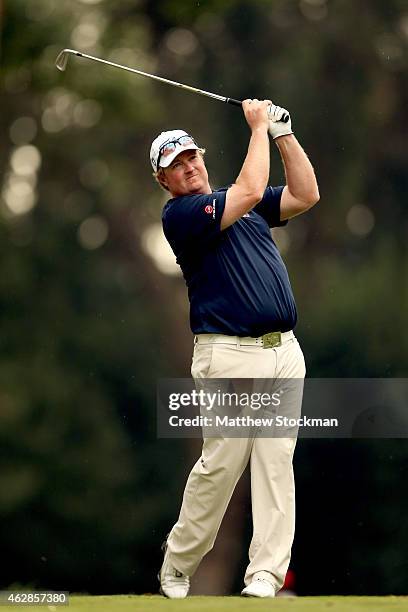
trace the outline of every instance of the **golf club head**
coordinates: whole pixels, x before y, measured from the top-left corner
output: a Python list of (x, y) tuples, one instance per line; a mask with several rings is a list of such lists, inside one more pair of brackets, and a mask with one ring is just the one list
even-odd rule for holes
[(70, 49), (63, 49), (57, 56), (55, 64), (57, 68), (61, 71), (65, 71), (67, 65), (69, 54), (73, 54), (80, 55), (77, 51)]

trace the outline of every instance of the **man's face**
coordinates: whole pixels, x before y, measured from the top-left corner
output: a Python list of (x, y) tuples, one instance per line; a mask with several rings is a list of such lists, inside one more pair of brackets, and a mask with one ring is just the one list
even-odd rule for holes
[(211, 193), (211, 189), (208, 182), (208, 175), (203, 158), (200, 152), (196, 150), (188, 150), (179, 154), (167, 168), (163, 168), (162, 181), (174, 197), (185, 195), (196, 194)]

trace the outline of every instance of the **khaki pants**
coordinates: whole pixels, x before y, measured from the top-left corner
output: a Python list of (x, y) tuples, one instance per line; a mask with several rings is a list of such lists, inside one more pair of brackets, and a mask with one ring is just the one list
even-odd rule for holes
[[(168, 548), (171, 561), (175, 568), (187, 575), (193, 575), (202, 559), (212, 548), (222, 520), (236, 485), (246, 466), (250, 461), (253, 529), (253, 535), (249, 550), (250, 561), (245, 574), (244, 582), (248, 586), (254, 573), (263, 570), (272, 573), (276, 590), (281, 588), (289, 565), (295, 522), (295, 494), (292, 462), (296, 438), (256, 437), (247, 438), (204, 438), (201, 456), (193, 467), (186, 484), (180, 515), (168, 538)], [(264, 349), (260, 346), (240, 346), (238, 337), (236, 344), (195, 344), (192, 368), (193, 379), (208, 378), (304, 379), (305, 365), (302, 351), (294, 335), (289, 333), (280, 347)]]

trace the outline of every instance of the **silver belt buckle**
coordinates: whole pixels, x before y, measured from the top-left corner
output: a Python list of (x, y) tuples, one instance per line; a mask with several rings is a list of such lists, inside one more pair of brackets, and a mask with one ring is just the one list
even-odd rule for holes
[(265, 334), (262, 336), (262, 340), (263, 348), (265, 349), (278, 347), (282, 345), (281, 334), (281, 332), (273, 332)]

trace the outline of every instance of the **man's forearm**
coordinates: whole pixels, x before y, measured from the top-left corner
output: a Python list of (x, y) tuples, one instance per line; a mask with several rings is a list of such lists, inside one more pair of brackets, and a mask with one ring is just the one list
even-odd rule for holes
[(270, 147), (268, 133), (268, 117), (267, 110), (269, 101), (243, 100), (243, 107), (244, 114), (251, 131), (247, 154), (238, 177), (227, 191), (224, 210), (220, 226), (223, 231), (248, 212), (262, 200), (269, 178), (270, 158)]
[(267, 130), (263, 126), (252, 131), (247, 154), (239, 175), (235, 183), (246, 189), (248, 193), (254, 193), (258, 194), (262, 197), (268, 183), (270, 168), (270, 144)]
[(275, 141), (280, 152), (285, 171), (287, 187), (292, 195), (299, 200), (308, 203), (312, 204), (319, 200), (319, 192), (316, 178), (313, 167), (305, 152), (293, 134), (277, 138)]

